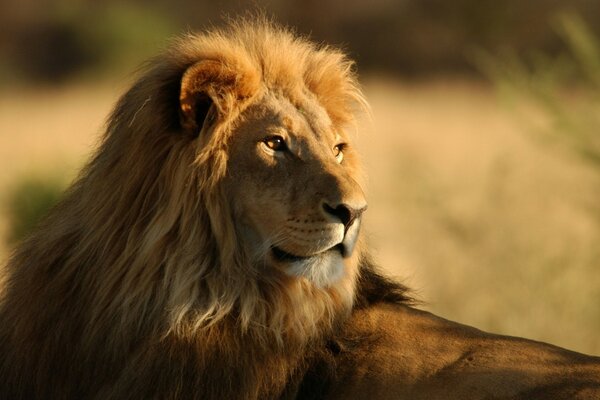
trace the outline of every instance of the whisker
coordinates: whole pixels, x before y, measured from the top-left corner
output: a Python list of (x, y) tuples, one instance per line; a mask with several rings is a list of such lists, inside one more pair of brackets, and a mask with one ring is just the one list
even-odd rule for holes
[(262, 244), (255, 250), (253, 257), (255, 261), (264, 260), (273, 246), (278, 247), (288, 242), (289, 238), (285, 233), (285, 226), (277, 231), (269, 238), (264, 240)]

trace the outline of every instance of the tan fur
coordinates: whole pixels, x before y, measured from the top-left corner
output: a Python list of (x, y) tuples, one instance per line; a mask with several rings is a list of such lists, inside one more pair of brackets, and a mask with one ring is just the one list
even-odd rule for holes
[[(522, 340), (489, 335), (411, 309), (405, 288), (375, 273), (359, 236), (360, 214), (366, 207), (358, 158), (345, 131), (357, 107), (366, 106), (349, 61), (340, 51), (315, 45), (265, 21), (238, 21), (223, 29), (181, 38), (169, 51), (149, 63), (143, 75), (117, 103), (98, 151), (56, 209), (14, 253), (6, 268), (0, 307), (0, 399), (139, 399), (398, 398), (528, 398), (523, 393), (548, 395), (559, 392), (551, 383), (569, 384), (557, 378), (562, 372), (574, 382), (571, 392), (598, 394), (598, 360)], [(273, 137), (286, 143), (275, 151)]]
[(347, 323), (337, 345), (341, 349), (335, 357), (335, 377), (327, 390), (328, 398), (336, 399), (363, 398), (385, 400), (473, 400), (496, 399), (525, 400), (600, 400), (600, 358), (587, 356), (542, 343), (520, 338), (489, 334), (403, 305), (381, 303), (367, 309), (357, 311)]
[[(121, 98), (108, 122), (107, 132), (98, 151), (61, 203), (39, 229), (19, 247), (7, 266), (6, 290), (2, 298), (0, 337), (2, 341), (0, 368), (3, 398), (60, 398), (64, 397), (125, 398), (136, 392), (142, 398), (263, 398), (278, 394), (307, 359), (308, 349), (321, 341), (339, 319), (349, 313), (353, 299), (359, 249), (344, 261), (343, 275), (322, 286), (313, 284), (312, 277), (293, 277), (270, 256), (268, 239), (308, 255), (322, 251), (313, 245), (325, 240), (329, 228), (339, 232), (341, 223), (325, 219), (320, 201), (350, 202), (363, 192), (352, 177), (359, 174), (357, 161), (349, 149), (343, 165), (337, 163), (333, 149), (356, 110), (364, 101), (352, 71), (352, 63), (336, 50), (317, 46), (263, 20), (235, 22), (225, 29), (189, 36), (175, 42), (168, 52), (150, 62), (138, 82)], [(285, 135), (297, 159), (294, 183), (286, 174), (260, 182), (261, 173), (245, 174), (260, 161), (267, 176), (282, 159), (263, 153), (263, 138), (273, 134)], [(310, 218), (312, 226), (300, 242), (273, 237), (267, 223), (281, 226)], [(309, 185), (294, 198), (283, 198), (301, 178)], [(204, 122), (197, 120), (203, 100), (212, 104)], [(310, 229), (316, 237), (312, 245), (303, 244)], [(258, 212), (271, 208), (268, 218), (259, 218)], [(273, 204), (273, 196), (279, 196), (283, 204)]]

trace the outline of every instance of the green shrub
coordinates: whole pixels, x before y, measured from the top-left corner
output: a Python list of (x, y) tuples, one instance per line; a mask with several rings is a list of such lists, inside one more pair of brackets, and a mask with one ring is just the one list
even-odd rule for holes
[(17, 183), (9, 193), (7, 197), (8, 231), (8, 239), (10, 243), (14, 243), (25, 237), (39, 222), (58, 201), (61, 197), (64, 189), (64, 183), (55, 178), (51, 179), (44, 179), (37, 177), (28, 177)]
[[(542, 53), (533, 53), (526, 57), (519, 57), (509, 52), (499, 57), (486, 54), (478, 54), (476, 59), (481, 68), (492, 80), (505, 100), (517, 111), (523, 106), (534, 106), (550, 124), (542, 133), (544, 139), (549, 139), (565, 147), (600, 171), (600, 42), (580, 17), (574, 14), (561, 14), (556, 19), (554, 25), (557, 33), (567, 45), (568, 52), (552, 57)], [(525, 115), (523, 123), (530, 122)]]

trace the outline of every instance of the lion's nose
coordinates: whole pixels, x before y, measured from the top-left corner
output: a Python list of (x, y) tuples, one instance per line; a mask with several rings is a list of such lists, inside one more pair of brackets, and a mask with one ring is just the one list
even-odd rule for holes
[(346, 231), (353, 223), (367, 208), (366, 204), (361, 206), (357, 208), (343, 203), (338, 205), (332, 206), (324, 202), (323, 204), (323, 208), (327, 214), (329, 214), (339, 219), (343, 224)]

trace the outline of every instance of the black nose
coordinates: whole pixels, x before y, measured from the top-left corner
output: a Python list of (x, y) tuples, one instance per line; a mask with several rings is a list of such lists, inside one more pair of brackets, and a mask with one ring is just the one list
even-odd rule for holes
[(354, 208), (346, 204), (341, 204), (333, 207), (326, 203), (323, 203), (323, 207), (325, 212), (338, 218), (344, 225), (346, 230), (351, 226), (355, 219), (359, 217), (366, 208), (366, 206), (359, 209)]

